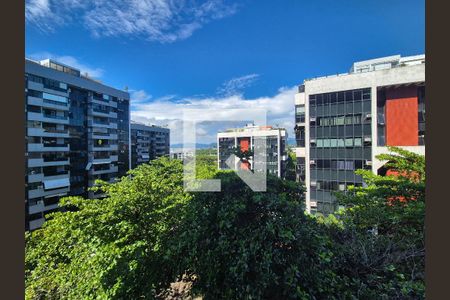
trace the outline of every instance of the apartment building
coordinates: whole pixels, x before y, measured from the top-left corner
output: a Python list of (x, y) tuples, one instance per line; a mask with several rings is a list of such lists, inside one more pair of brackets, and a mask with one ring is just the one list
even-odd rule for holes
[[(266, 158), (265, 162), (268, 174), (271, 174), (280, 177), (284, 177), (287, 158), (286, 146), (287, 138), (287, 133), (285, 129), (281, 128), (275, 128), (271, 126), (256, 126), (252, 124), (249, 124), (243, 128), (229, 129), (223, 132), (219, 132), (217, 135), (217, 161), (219, 169), (230, 169), (226, 162), (226, 161), (236, 148), (240, 148), (241, 151), (254, 151), (258, 140), (265, 139), (266, 143), (266, 147), (264, 151)], [(234, 163), (234, 168), (249, 169), (253, 170), (252, 159), (244, 162), (236, 160)]]
[(131, 121), (131, 167), (134, 168), (143, 163), (148, 163), (149, 161), (162, 156), (169, 156), (170, 150), (170, 129), (156, 126), (149, 126)]
[(125, 174), (130, 165), (130, 157), (129, 96), (128, 92), (112, 88), (81, 74), (80, 70), (52, 60), (34, 61), (25, 59), (25, 109), (26, 115), (25, 130), (26, 144), (25, 155), (27, 172), (25, 176), (26, 198), (26, 230), (32, 230), (40, 227), (44, 221), (45, 214), (58, 209), (57, 203), (62, 196), (77, 195), (92, 198), (100, 197), (102, 195), (88, 190), (97, 178), (111, 182), (116, 178)]
[(362, 178), (354, 173), (357, 169), (371, 170), (378, 175), (386, 171), (383, 167), (384, 162), (379, 161), (374, 157), (379, 154), (388, 152), (387, 146), (398, 146), (417, 153), (425, 154), (425, 55), (403, 57), (397, 55), (363, 61), (355, 62), (348, 73), (304, 80), (295, 97), (295, 121), (297, 168), (297, 178), (307, 186), (306, 209), (312, 213), (318, 212), (326, 214), (334, 212), (338, 207), (333, 191), (345, 191), (349, 185), (359, 186), (364, 185)]

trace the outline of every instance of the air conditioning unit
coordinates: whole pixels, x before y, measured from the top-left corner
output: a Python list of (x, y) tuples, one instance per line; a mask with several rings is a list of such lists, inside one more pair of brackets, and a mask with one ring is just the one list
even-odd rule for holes
[(310, 160), (310, 165), (315, 165), (316, 164), (315, 160)]
[(368, 166), (372, 166), (372, 161), (370, 160), (365, 160), (365, 164)]
[(316, 122), (316, 117), (310, 117), (310, 122)]
[(372, 116), (371, 113), (367, 113), (366, 115), (365, 113), (365, 119), (371, 119)]
[(364, 138), (364, 142), (371, 142), (372, 140), (371, 136), (365, 136)]
[(317, 182), (315, 181), (311, 181), (310, 184), (311, 186), (316, 187), (317, 186)]
[(312, 144), (316, 144), (316, 140), (315, 139), (311, 139), (310, 142)]

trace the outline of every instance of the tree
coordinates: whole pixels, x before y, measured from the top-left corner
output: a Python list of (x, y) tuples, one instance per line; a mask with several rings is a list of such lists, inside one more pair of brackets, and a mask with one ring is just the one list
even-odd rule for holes
[(91, 200), (75, 197), (69, 197), (62, 200), (61, 205), (70, 211), (53, 213), (42, 228), (26, 235), (26, 299), (125, 299), (152, 298), (169, 284), (174, 276), (171, 272), (164, 245), (182, 219), (184, 207), (192, 196), (184, 192), (182, 181), (182, 165), (180, 161), (161, 158), (148, 164), (144, 164), (129, 172), (131, 177), (124, 177), (116, 184), (104, 184), (100, 187), (108, 194), (105, 199)]
[(232, 171), (221, 171), (215, 177), (222, 181), (222, 191), (218, 193), (197, 193), (189, 203), (185, 220), (178, 233), (174, 235), (174, 257), (179, 267), (178, 274), (187, 274), (194, 281), (193, 288), (206, 299), (321, 299), (327, 295), (328, 286), (332, 286), (332, 282), (340, 280), (328, 271), (331, 252), (329, 246), (330, 240), (320, 232), (321, 228), (309, 217), (304, 214), (303, 187), (297, 183), (290, 181), (285, 181), (273, 176), (268, 176), (267, 192), (254, 192), (239, 179)]
[(286, 163), (286, 167), (285, 178), (287, 180), (296, 181), (296, 172), (297, 162), (295, 153), (293, 152), (291, 148), (288, 148), (288, 158)]
[(424, 249), (425, 185), (425, 156), (415, 154), (399, 148), (390, 147), (391, 154), (384, 154), (377, 156), (379, 160), (387, 161), (385, 166), (394, 174), (386, 176), (374, 175), (370, 170), (360, 170), (356, 172), (363, 177), (366, 187), (354, 187), (345, 194), (338, 195), (340, 203), (348, 207), (337, 215), (344, 230), (331, 227), (330, 234), (335, 239), (335, 267), (340, 277), (345, 278), (348, 282), (348, 291), (358, 298), (399, 299), (424, 299)]

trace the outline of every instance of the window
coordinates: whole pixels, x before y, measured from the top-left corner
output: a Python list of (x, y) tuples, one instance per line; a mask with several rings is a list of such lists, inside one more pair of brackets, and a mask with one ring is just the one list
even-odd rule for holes
[(346, 138), (345, 141), (345, 147), (352, 147), (353, 145), (353, 139), (351, 138)]
[(337, 117), (336, 120), (336, 125), (344, 125), (345, 123), (345, 117), (343, 116), (339, 116), (341, 117)]
[(322, 139), (318, 139), (317, 142), (317, 147), (323, 147), (323, 140)]
[(354, 170), (354, 161), (345, 161), (345, 170)]

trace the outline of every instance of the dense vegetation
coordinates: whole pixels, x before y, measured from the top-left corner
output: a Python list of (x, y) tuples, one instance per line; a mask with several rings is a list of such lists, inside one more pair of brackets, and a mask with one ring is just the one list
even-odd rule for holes
[(213, 160), (207, 155), (197, 160), (199, 170), (197, 176), (205, 178), (221, 178), (223, 192), (211, 193), (188, 193), (183, 190), (183, 167), (181, 161), (162, 158), (138, 167), (118, 183), (100, 185), (108, 196), (100, 200), (87, 200), (75, 197), (66, 198), (60, 203), (68, 211), (53, 213), (42, 229), (26, 234), (26, 299), (159, 299), (170, 283), (183, 277), (193, 281), (192, 292), (208, 299), (424, 299), (424, 252), (425, 162), (423, 157), (393, 148), (394, 154), (380, 157), (389, 162), (387, 167), (398, 172), (396, 176), (376, 176), (367, 171), (358, 171), (363, 177), (368, 187), (358, 187), (338, 196), (345, 209), (327, 217), (306, 215), (303, 210), (303, 187), (294, 182), (269, 176), (267, 192), (252, 192), (233, 172), (217, 171)]

